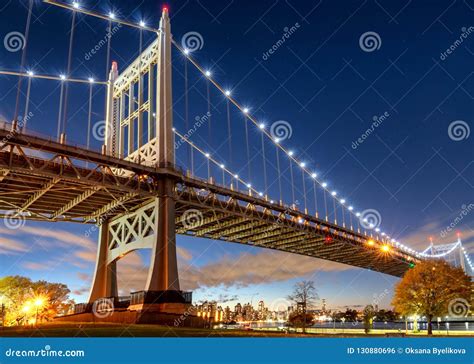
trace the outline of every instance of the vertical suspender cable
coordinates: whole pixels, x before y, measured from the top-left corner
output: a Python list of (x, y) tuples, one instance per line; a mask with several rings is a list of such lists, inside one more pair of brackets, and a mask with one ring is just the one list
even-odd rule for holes
[(58, 143), (60, 141), (61, 129), (61, 124), (62, 108), (63, 102), (64, 86), (64, 82), (62, 79), (61, 82), (60, 94), (59, 109), (58, 115), (57, 130), (57, 139)]
[(266, 161), (265, 154), (264, 139), (264, 135), (265, 134), (261, 133), (261, 137), (262, 153), (263, 167), (264, 179), (264, 183), (265, 193), (267, 193), (268, 184), (267, 182), (267, 178)]
[(291, 178), (292, 196), (292, 203), (295, 204), (296, 202), (295, 198), (294, 183), (293, 169), (292, 164), (292, 160), (290, 157), (290, 172)]
[(107, 36), (107, 46), (106, 65), (106, 72), (105, 79), (108, 79), (109, 74), (110, 70), (110, 63), (111, 43), (112, 25), (112, 21), (110, 20), (109, 19), (108, 25)]
[[(106, 61), (106, 67), (105, 80), (109, 80), (110, 64), (111, 43), (112, 27), (112, 22), (110, 19), (108, 22), (107, 36), (107, 40)], [(106, 91), (105, 94), (105, 101), (104, 105), (107, 105), (108, 101), (108, 96)]]
[(328, 221), (328, 214), (327, 199), (326, 192), (327, 192), (325, 188), (323, 190), (324, 199), (325, 213), (325, 219), (327, 223)]
[(194, 147), (192, 143), (190, 145), (190, 155), (191, 171), (191, 172), (194, 177), (194, 155), (193, 151)]
[[(24, 72), (25, 63), (26, 61), (27, 49), (31, 20), (32, 12), (32, 8), (35, 0), (30, 0), (29, 3), (27, 20), (25, 28), (24, 40), (24, 44), (22, 52), (20, 70)], [(20, 76), (18, 80), (17, 89), (16, 101), (15, 106), (15, 111), (13, 121), (15, 128), (18, 121), (19, 106), (20, 100), (22, 80), (22, 76)]]
[(317, 181), (313, 180), (313, 189), (314, 195), (315, 211), (315, 215), (317, 219), (319, 216), (318, 212), (317, 195), (316, 182)]
[[(67, 70), (66, 76), (67, 78), (71, 77), (71, 72), (72, 56), (73, 46), (74, 34), (75, 26), (76, 12), (73, 12), (73, 16), (72, 16), (70, 36), (69, 43)], [(68, 100), (68, 93), (69, 85), (67, 82), (65, 85), (64, 105), (63, 114), (63, 118), (62, 133), (66, 133), (67, 116)]]
[(345, 215), (344, 206), (345, 205), (341, 204), (342, 212), (342, 222), (344, 228), (345, 226)]
[(333, 204), (334, 218), (334, 222), (337, 226), (337, 216), (336, 203), (336, 199), (334, 195), (333, 200)]
[(22, 123), (23, 124), (21, 129), (23, 132), (26, 131), (27, 122), (29, 117), (28, 115), (29, 113), (29, 104), (30, 98), (31, 86), (32, 78), (30, 77), (29, 76), (27, 86), (27, 90), (25, 106), (25, 110), (23, 118)]
[(280, 147), (276, 146), (276, 156), (277, 162), (278, 182), (279, 190), (280, 204), (282, 204), (283, 200), (282, 192), (281, 175), (280, 163), (279, 152), (279, 148)]
[(229, 156), (229, 162), (232, 167), (232, 139), (231, 126), (230, 107), (230, 103), (228, 97), (226, 101), (227, 115), (227, 122), (228, 136)]
[(250, 157), (249, 140), (248, 127), (248, 123), (247, 116), (245, 116), (245, 127), (246, 145), (247, 160), (248, 172), (248, 180), (251, 181), (251, 164)]
[(212, 135), (211, 131), (212, 127), (211, 122), (211, 110), (210, 91), (210, 82), (208, 78), (206, 78), (207, 91), (207, 95), (208, 115), (207, 113), (208, 119), (208, 130), (209, 136), (208, 134), (209, 141), (208, 139), (209, 145), (212, 145), (212, 138), (211, 140)]
[(92, 81), (89, 86), (89, 97), (88, 114), (88, 118), (87, 137), (87, 149), (89, 149), (90, 145), (90, 139), (91, 127), (92, 107), (92, 94), (93, 86)]
[(305, 176), (305, 172), (303, 168), (302, 170), (302, 176), (303, 190), (304, 208), (305, 214), (307, 210), (307, 202), (306, 191)]

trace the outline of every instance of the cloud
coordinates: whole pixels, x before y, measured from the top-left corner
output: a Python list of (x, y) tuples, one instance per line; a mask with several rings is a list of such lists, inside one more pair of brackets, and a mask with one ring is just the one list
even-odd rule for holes
[(225, 256), (217, 262), (210, 263), (201, 267), (191, 266), (184, 266), (180, 271), (180, 277), (183, 284), (188, 289), (195, 289), (204, 286), (208, 287), (237, 285), (242, 286), (283, 281), (306, 276), (323, 271), (342, 271), (356, 268), (347, 265), (289, 253), (275, 251), (263, 250), (255, 254), (243, 253), (238, 256)]
[(88, 262), (95, 262), (96, 260), (96, 252), (94, 251), (78, 251), (74, 253), (74, 256)]
[(2, 237), (0, 235), (0, 256), (1, 254), (8, 255), (13, 254), (24, 253), (29, 251), (29, 247), (28, 247), (24, 244), (23, 243), (16, 240), (11, 239)]
[(33, 262), (25, 262), (21, 264), (25, 268), (31, 270), (39, 270), (43, 271), (45, 270), (49, 270), (52, 268), (50, 264)]
[[(341, 264), (289, 253), (270, 251), (265, 250), (254, 254), (243, 253), (238, 256), (225, 256), (219, 260), (199, 267), (188, 263), (178, 263), (181, 289), (192, 290), (207, 287), (213, 287), (246, 286), (254, 284), (270, 283), (277, 281), (284, 281), (305, 276), (322, 271), (339, 271), (353, 269), (353, 267)], [(143, 290), (148, 272), (148, 266), (137, 253), (132, 252), (118, 262), (118, 281), (121, 294), (127, 294), (131, 291)], [(226, 297), (221, 297), (220, 301), (224, 301)]]
[(400, 241), (416, 250), (422, 251), (429, 247), (430, 241), (428, 240), (432, 237), (434, 245), (443, 244), (450, 244), (457, 241), (457, 231), (460, 232), (463, 245), (466, 249), (470, 248), (474, 248), (474, 230), (468, 228), (463, 230), (460, 225), (458, 229), (453, 229), (450, 233), (445, 236), (441, 234), (451, 222), (449, 218), (438, 221), (433, 221), (421, 226), (411, 233), (402, 237)]
[(182, 258), (184, 260), (188, 261), (192, 259), (192, 256), (190, 252), (186, 249), (178, 246), (176, 249), (177, 249), (177, 254), (178, 258)]

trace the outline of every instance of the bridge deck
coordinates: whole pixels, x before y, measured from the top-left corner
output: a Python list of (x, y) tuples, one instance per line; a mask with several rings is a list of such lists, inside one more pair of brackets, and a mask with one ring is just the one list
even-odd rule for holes
[[(393, 247), (389, 253), (381, 253), (380, 249), (366, 246), (367, 236), (316, 218), (289, 207), (271, 203), (264, 199), (188, 176), (173, 168), (158, 168), (141, 165), (87, 150), (28, 135), (13, 134), (7, 130), (0, 130), (0, 139), (4, 141), (0, 148), (0, 209), (6, 213), (2, 216), (45, 221), (66, 221), (86, 223), (94, 223), (106, 218), (112, 218), (128, 211), (132, 211), (157, 196), (156, 183), (162, 177), (172, 177), (176, 182), (175, 196), (176, 202), (176, 233), (274, 249), (338, 262), (374, 270), (400, 277), (409, 267), (410, 262), (419, 260)], [(199, 216), (199, 224), (194, 225), (187, 223), (185, 213), (194, 208)]]

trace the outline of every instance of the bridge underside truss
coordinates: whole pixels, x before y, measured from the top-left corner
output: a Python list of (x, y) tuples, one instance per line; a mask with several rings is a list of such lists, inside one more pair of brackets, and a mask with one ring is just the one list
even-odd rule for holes
[[(264, 199), (204, 181), (189, 177), (175, 169), (146, 166), (94, 152), (31, 136), (12, 134), (6, 130), (0, 130), (0, 139), (4, 140), (0, 147), (0, 208), (4, 213), (4, 217), (48, 221), (70, 221), (86, 223), (99, 223), (104, 220), (119, 219), (123, 216), (129, 216), (125, 223), (133, 227), (136, 223), (130, 216), (149, 205), (158, 196), (157, 185), (161, 178), (175, 179), (174, 197), (176, 204), (176, 233), (267, 248), (324, 259), (373, 270), (400, 277), (409, 267), (410, 262), (415, 262), (419, 260), (393, 247), (390, 253), (382, 254), (379, 249), (368, 247), (366, 243), (368, 237), (345, 228), (325, 222), (288, 207), (270, 203)], [(145, 241), (137, 243), (136, 239), (150, 235), (144, 222), (144, 230), (135, 236), (124, 240), (124, 244), (134, 244), (141, 248), (150, 245)], [(151, 227), (154, 216), (148, 215), (148, 223)], [(131, 250), (123, 246), (121, 252)]]
[(239, 200), (234, 197), (221, 195), (217, 193), (201, 192), (204, 190), (187, 186), (181, 186), (177, 192), (176, 227), (178, 233), (205, 238), (243, 244), (288, 252), (337, 262), (373, 270), (400, 277), (410, 267), (406, 260), (416, 260), (400, 252), (393, 252), (389, 254), (382, 254), (379, 249), (367, 247), (366, 242), (368, 238), (349, 230), (342, 231), (340, 227), (330, 224), (309, 222), (299, 223), (300, 218), (306, 216), (294, 211), (284, 210), (277, 211), (265, 207), (258, 203)]

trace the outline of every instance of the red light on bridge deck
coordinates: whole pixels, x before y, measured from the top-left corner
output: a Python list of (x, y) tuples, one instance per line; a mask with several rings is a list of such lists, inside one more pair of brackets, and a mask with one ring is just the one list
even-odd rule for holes
[(325, 243), (331, 243), (333, 240), (334, 239), (330, 236), (328, 234), (325, 238)]

